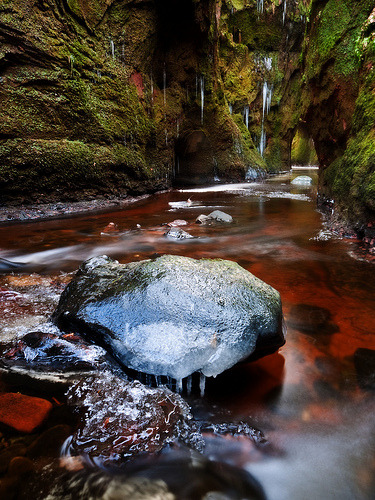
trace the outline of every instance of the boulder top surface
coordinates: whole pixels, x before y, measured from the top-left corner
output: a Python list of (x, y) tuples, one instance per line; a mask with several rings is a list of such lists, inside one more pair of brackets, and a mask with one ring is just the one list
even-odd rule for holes
[(164, 255), (155, 259), (121, 264), (105, 256), (95, 257), (83, 263), (76, 276), (63, 293), (52, 319), (62, 328), (79, 329), (92, 341), (104, 346), (126, 367), (145, 373), (168, 376), (180, 380), (198, 371), (207, 376), (215, 376), (250, 356), (257, 357), (274, 352), (285, 342), (281, 324), (282, 318), (280, 295), (277, 291), (234, 262), (220, 259), (196, 259), (173, 255)]

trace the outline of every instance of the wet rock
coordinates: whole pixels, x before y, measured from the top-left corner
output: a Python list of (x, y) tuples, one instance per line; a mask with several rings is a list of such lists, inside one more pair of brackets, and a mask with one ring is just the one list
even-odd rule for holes
[(12, 459), (9, 465), (8, 471), (8, 475), (13, 476), (21, 476), (29, 473), (33, 471), (34, 470), (34, 466), (33, 462), (29, 459), (25, 457), (21, 456), (22, 457), (18, 456)]
[(82, 265), (75, 278), (64, 291), (52, 319), (62, 328), (83, 330), (88, 338), (106, 347), (124, 365), (132, 369), (155, 375), (164, 375), (180, 380), (199, 370), (206, 376), (215, 376), (239, 362), (250, 357), (255, 358), (274, 352), (285, 342), (282, 327), (281, 303), (279, 293), (234, 262), (208, 259), (197, 260), (185, 257), (165, 255), (155, 259), (121, 265), (106, 256), (91, 259)]
[(71, 388), (68, 393), (68, 403), (85, 407), (85, 423), (73, 436), (70, 445), (70, 453), (86, 454), (104, 461), (117, 459), (145, 452), (154, 452), (162, 448), (167, 439), (175, 436), (177, 423), (184, 418), (191, 418), (188, 407), (181, 397), (164, 388), (152, 389), (137, 381), (129, 382), (108, 372), (104, 372), (98, 376), (87, 378)]
[(4, 450), (0, 452), (0, 474), (4, 474), (7, 470), (12, 460), (16, 457), (23, 456), (26, 454), (27, 448), (25, 444), (21, 442), (15, 443), (9, 446)]
[(164, 234), (167, 238), (179, 240), (189, 239), (193, 238), (193, 236), (187, 232), (179, 228), (177, 228), (173, 227)]
[(358, 383), (361, 388), (365, 390), (375, 391), (375, 350), (370, 349), (366, 348), (358, 348), (355, 352), (353, 358), (357, 376)]
[(118, 228), (116, 224), (112, 222), (111, 222), (101, 231), (101, 235), (111, 234), (116, 233), (118, 232)]
[(49, 457), (54, 457), (59, 456), (61, 447), (68, 437), (72, 432), (72, 428), (68, 425), (60, 424), (55, 426), (48, 429), (39, 436), (27, 449), (26, 454), (28, 457), (33, 458), (42, 456)]
[(0, 258), (0, 272), (5, 273), (14, 271), (19, 270), (25, 267), (26, 264), (12, 261), (2, 258)]
[(196, 223), (201, 224), (209, 223), (210, 219), (207, 215), (201, 214), (196, 219)]
[(181, 450), (142, 460), (137, 460), (127, 466), (124, 472), (120, 470), (113, 470), (110, 466), (100, 470), (86, 469), (76, 472), (65, 472), (48, 469), (44, 473), (42, 482), (37, 480), (26, 486), (17, 498), (20, 500), (32, 498), (50, 498), (56, 500), (83, 498), (134, 500), (174, 500), (265, 500), (265, 495), (259, 482), (244, 470), (224, 462), (209, 460), (202, 455)]
[(26, 433), (31, 433), (41, 425), (47, 418), (52, 408), (52, 404), (48, 401), (44, 399), (29, 396), (18, 393), (6, 393), (0, 395), (0, 422), (18, 431)]
[(198, 216), (196, 220), (196, 223), (200, 223), (202, 224), (209, 223), (214, 221), (219, 222), (229, 223), (233, 222), (233, 217), (228, 214), (219, 210), (216, 210), (207, 215), (208, 216), (201, 214), (203, 215)]
[(312, 178), (308, 176), (298, 176), (292, 180), (291, 183), (291, 184), (295, 185), (308, 186), (312, 184)]
[(72, 334), (63, 334), (51, 322), (39, 326), (39, 330), (30, 332), (13, 343), (0, 343), (0, 370), (8, 383), (22, 383), (23, 378), (25, 383), (43, 391), (48, 389), (42, 384), (49, 382), (52, 386), (72, 383), (84, 375), (95, 371), (100, 367), (107, 364), (107, 352), (102, 348), (94, 345), (90, 345), (79, 336)]
[(178, 219), (175, 220), (169, 223), (167, 223), (168, 226), (173, 227), (177, 227), (186, 225), (189, 223), (186, 220)]

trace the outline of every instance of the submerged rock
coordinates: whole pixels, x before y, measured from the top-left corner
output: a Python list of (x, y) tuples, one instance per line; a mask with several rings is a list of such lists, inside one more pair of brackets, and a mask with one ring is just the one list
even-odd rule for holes
[(29, 433), (33, 432), (36, 429), (46, 420), (52, 408), (52, 404), (43, 398), (33, 397), (18, 393), (5, 393), (0, 395), (0, 422), (20, 432)]
[(203, 259), (199, 260), (179, 256), (165, 255), (155, 259), (121, 265), (117, 262), (105, 256), (90, 259), (81, 266), (76, 276), (64, 291), (52, 320), (63, 329), (82, 331), (88, 339), (104, 346), (126, 367), (149, 374), (168, 376), (180, 380), (198, 371), (207, 376), (215, 376), (239, 362), (251, 358), (255, 359), (275, 351), (285, 343), (282, 327), (282, 316), (280, 296), (277, 291), (232, 261)]
[(353, 358), (359, 386), (364, 390), (375, 391), (375, 350), (366, 348), (358, 348), (355, 352)]

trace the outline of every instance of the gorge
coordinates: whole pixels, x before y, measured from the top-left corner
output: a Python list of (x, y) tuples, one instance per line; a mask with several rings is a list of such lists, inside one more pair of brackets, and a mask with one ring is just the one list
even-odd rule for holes
[(153, 0), (98, 0), (88, 3), (82, 0), (39, 0), (35, 2), (7, 0), (1, 4), (0, 41), (0, 111), (3, 118), (0, 127), (0, 183), (2, 204), (70, 200), (100, 196), (122, 196), (151, 192), (178, 185), (257, 178), (263, 174), (289, 168), (292, 163), (319, 163), (321, 201), (336, 211), (361, 236), (371, 240), (374, 209), (374, 14), (372, 1), (338, 0), (214, 0)]
[(375, 282), (371, 277), (375, 260), (375, 0), (1, 0), (0, 15), (0, 497), (12, 500), (121, 500), (302, 500), (372, 500), (375, 488), (374, 394), (375, 386)]

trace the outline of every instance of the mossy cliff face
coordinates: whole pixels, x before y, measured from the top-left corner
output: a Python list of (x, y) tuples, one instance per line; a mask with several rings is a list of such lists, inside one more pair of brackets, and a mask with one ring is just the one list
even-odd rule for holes
[(370, 230), (375, 211), (375, 77), (374, 73), (375, 57), (375, 13), (373, 0), (364, 0), (360, 2), (353, 0), (313, 0), (304, 45), (302, 104), (302, 112), (300, 124), (313, 137), (321, 169), (320, 178), (320, 191), (323, 196), (334, 199), (337, 211), (358, 230), (363, 233)]
[(155, 33), (148, 19), (156, 14), (151, 10), (141, 17), (128, 2), (90, 2), (90, 7), (84, 7), (88, 2), (50, 0), (37, 2), (6, 0), (1, 5), (0, 37), (2, 42), (0, 56), (0, 109), (2, 120), (0, 127), (0, 186), (4, 200), (12, 197), (46, 199), (50, 197), (73, 198), (93, 195), (99, 192), (115, 194), (126, 192), (140, 192), (164, 186), (169, 172), (170, 152), (160, 149), (157, 154), (157, 124), (142, 86), (135, 84), (136, 65), (142, 63), (128, 51), (137, 51), (137, 45), (129, 43), (135, 30), (144, 51), (150, 52)]
[[(283, 74), (278, 59), (287, 35), (285, 24), (299, 26), (299, 37), (303, 24), (292, 19), (299, 10), (293, 7), (286, 20), (281, 1), (264, 1), (264, 12), (258, 12), (256, 1), (181, 0), (177, 3), (171, 0), (97, 0), (90, 2), (79, 0), (4, 0), (0, 7), (0, 111), (2, 118), (0, 126), (0, 184), (2, 200), (39, 200), (75, 198), (103, 193), (114, 195), (152, 191), (169, 186), (177, 176), (176, 182), (207, 182), (218, 176), (224, 180), (241, 180), (249, 172), (253, 175), (265, 170), (279, 168), (281, 159), (287, 157), (284, 128), (278, 109), (283, 99)], [(262, 111), (263, 85), (266, 79), (274, 92), (266, 113)], [(259, 153), (262, 132), (265, 139), (262, 154)]]
[(9, 0), (3, 0), (0, 7), (0, 202), (63, 199), (150, 192), (176, 184), (252, 178), (266, 171), (275, 171), (290, 165), (293, 139), (296, 135), (300, 158), (311, 158), (311, 137), (314, 142), (321, 170), (321, 192), (336, 199), (338, 207), (353, 221), (362, 224), (374, 215), (374, 85), (373, 66), (375, 62), (373, 0), (178, 0)]

